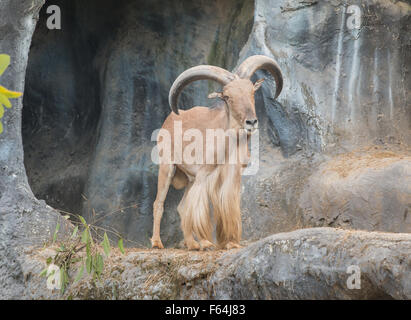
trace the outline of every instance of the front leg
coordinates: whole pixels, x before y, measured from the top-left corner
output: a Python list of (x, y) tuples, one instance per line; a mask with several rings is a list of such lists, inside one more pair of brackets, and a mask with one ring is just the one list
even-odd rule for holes
[(153, 205), (153, 235), (151, 239), (152, 247), (162, 249), (164, 248), (160, 236), (160, 227), (162, 216), (164, 209), (164, 202), (170, 185), (175, 172), (175, 165), (170, 165), (160, 164), (159, 170), (157, 195)]

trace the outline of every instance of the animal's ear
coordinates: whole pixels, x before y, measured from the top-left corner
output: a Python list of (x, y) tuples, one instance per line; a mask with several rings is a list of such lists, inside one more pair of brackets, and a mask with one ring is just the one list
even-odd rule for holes
[(209, 100), (210, 99), (218, 98), (223, 99), (223, 95), (222, 92), (212, 92), (214, 93), (210, 93), (208, 96)]
[(254, 84), (254, 91), (257, 91), (261, 86), (265, 79), (261, 79), (257, 80)]

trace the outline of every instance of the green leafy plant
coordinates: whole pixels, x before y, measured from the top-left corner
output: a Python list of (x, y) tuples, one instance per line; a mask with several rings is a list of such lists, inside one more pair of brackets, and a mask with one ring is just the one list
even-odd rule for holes
[[(95, 227), (87, 223), (85, 219), (81, 216), (77, 216), (80, 222), (74, 229), (70, 237), (60, 244), (54, 257), (49, 257), (46, 261), (47, 267), (39, 275), (47, 277), (49, 283), (56, 275), (57, 268), (60, 273), (58, 279), (60, 291), (62, 295), (70, 282), (69, 269), (80, 262), (80, 266), (74, 279), (74, 283), (82, 279), (85, 269), (94, 281), (100, 280), (104, 267), (105, 259), (110, 255), (111, 247), (109, 239), (105, 231), (101, 243), (98, 243), (93, 236), (91, 230)], [(55, 244), (60, 227), (58, 222), (52, 240), (52, 244)], [(125, 254), (122, 237), (118, 242), (118, 247), (121, 253)], [(79, 227), (83, 228), (81, 234), (79, 232)], [(85, 251), (85, 255), (80, 253)]]
[[(22, 93), (9, 90), (0, 85), (0, 119), (3, 117), (4, 113), (4, 106), (7, 108), (11, 108), (11, 103), (9, 99), (17, 98), (21, 96), (23, 94)], [(0, 76), (1, 76), (10, 64), (10, 56), (6, 54), (0, 54)], [(0, 122), (0, 135), (3, 131), (3, 125), (1, 121)]]

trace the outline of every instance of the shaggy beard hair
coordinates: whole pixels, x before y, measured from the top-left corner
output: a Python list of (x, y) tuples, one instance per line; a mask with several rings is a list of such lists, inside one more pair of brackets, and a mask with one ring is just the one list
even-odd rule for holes
[(226, 164), (217, 166), (212, 172), (201, 172), (192, 185), (188, 186), (180, 207), (181, 225), (184, 234), (193, 234), (199, 239), (205, 239), (212, 242), (212, 234), (213, 228), (210, 215), (210, 202), (213, 209), (214, 222), (216, 225), (216, 236), (219, 247), (223, 247), (230, 242), (240, 243), (242, 229), (241, 222), (240, 196), (241, 188), (241, 173), (242, 167), (238, 164)]

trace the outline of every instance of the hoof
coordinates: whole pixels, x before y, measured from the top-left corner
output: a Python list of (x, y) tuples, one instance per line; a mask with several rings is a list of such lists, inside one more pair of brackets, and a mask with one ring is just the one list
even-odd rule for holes
[(188, 250), (200, 250), (200, 246), (197, 241), (193, 241), (195, 240), (191, 241), (188, 243), (186, 243)]
[(243, 248), (242, 247), (239, 243), (232, 242), (228, 242), (224, 247), (224, 249), (228, 250), (233, 249)]
[(160, 239), (156, 240), (151, 239), (152, 247), (153, 248), (164, 249), (164, 247)]
[(207, 240), (201, 240), (200, 242), (200, 246), (202, 251), (207, 251), (214, 250), (216, 248), (215, 244), (214, 244), (211, 242)]

